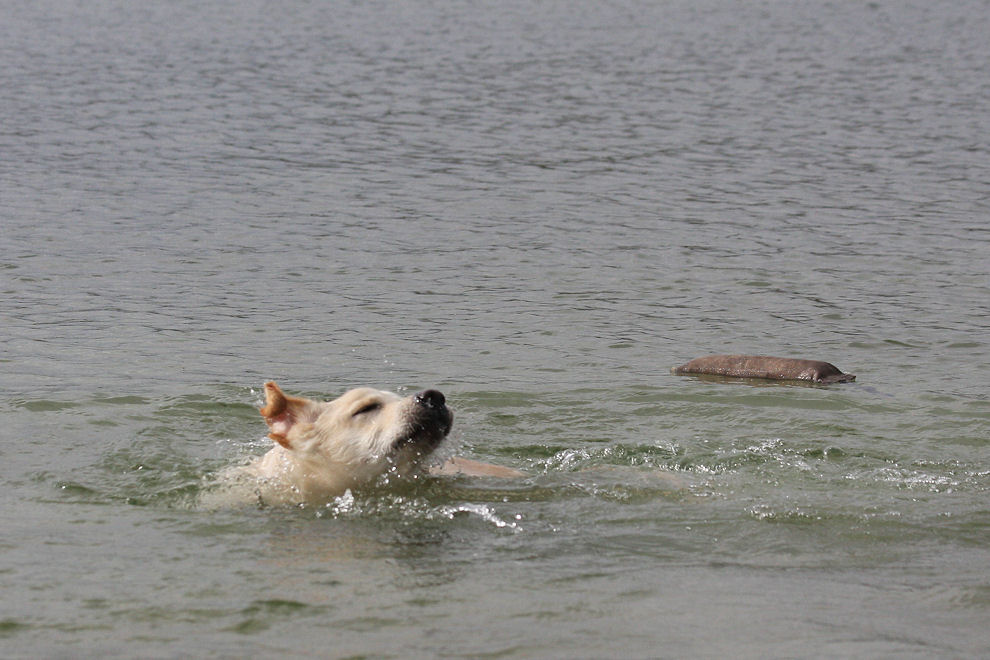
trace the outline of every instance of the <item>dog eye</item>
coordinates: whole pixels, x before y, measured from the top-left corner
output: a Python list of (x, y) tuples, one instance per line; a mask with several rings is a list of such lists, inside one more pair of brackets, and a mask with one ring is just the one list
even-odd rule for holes
[(371, 412), (375, 411), (381, 408), (382, 404), (379, 402), (369, 402), (362, 406), (354, 412), (352, 416), (355, 417)]

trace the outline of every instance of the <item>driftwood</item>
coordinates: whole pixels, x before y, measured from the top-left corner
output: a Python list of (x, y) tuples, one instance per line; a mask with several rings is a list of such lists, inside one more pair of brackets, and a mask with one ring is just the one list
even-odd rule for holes
[(779, 380), (798, 380), (825, 384), (855, 381), (855, 375), (844, 373), (828, 362), (812, 360), (748, 355), (712, 355), (694, 359), (683, 365), (673, 368), (672, 373), (676, 375), (703, 374), (742, 378), (755, 378)]

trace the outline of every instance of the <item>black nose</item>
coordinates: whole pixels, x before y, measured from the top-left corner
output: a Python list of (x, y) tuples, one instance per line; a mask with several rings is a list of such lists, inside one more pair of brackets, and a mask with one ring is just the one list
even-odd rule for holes
[(436, 390), (429, 389), (418, 393), (414, 396), (415, 401), (420, 404), (430, 408), (442, 408), (445, 404), (445, 398), (443, 394)]

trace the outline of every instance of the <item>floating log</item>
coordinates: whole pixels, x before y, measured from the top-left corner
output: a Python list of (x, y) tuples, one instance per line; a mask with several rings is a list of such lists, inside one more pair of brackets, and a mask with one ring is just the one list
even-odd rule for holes
[(844, 373), (831, 363), (813, 360), (750, 355), (712, 355), (694, 359), (683, 365), (672, 368), (672, 373), (676, 375), (704, 374), (740, 378), (754, 378), (778, 380), (798, 380), (826, 384), (855, 381), (855, 375)]

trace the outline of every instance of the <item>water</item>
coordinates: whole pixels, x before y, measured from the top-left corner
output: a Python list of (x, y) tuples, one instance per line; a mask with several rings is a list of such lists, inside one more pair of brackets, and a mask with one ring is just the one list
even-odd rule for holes
[[(703, 2), (116, 3), (51, 0), (0, 8), (0, 223), (2, 574), (0, 653), (6, 657), (719, 657), (982, 657), (990, 651), (988, 314), (990, 310), (990, 13), (986, 2), (761, 3)], [(440, 478), (373, 489), (309, 509), (201, 511), (193, 503), (217, 470), (265, 450), (259, 386), (271, 378), (293, 393), (331, 397), (352, 386), (443, 389), (456, 415), (451, 445), (464, 455), (517, 468), (531, 476), (512, 482)], [(856, 384), (828, 387), (716, 382), (670, 375), (669, 367), (711, 352), (758, 352), (828, 360), (859, 377)]]

